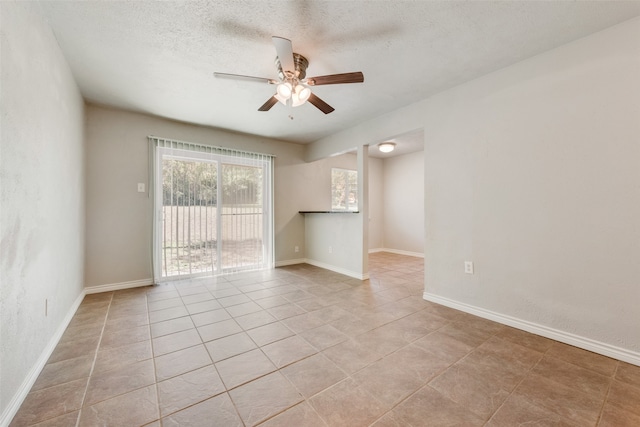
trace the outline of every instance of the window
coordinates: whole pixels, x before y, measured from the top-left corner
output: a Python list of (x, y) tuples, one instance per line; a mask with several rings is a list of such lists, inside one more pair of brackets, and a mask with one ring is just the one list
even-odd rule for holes
[(357, 171), (337, 168), (332, 168), (331, 173), (332, 210), (339, 210), (358, 211), (358, 194)]
[(150, 137), (150, 141), (155, 145), (155, 181), (154, 278), (156, 282), (163, 280), (204, 275), (216, 275), (236, 271), (269, 268), (273, 266), (272, 198), (271, 183), (272, 156), (179, 142)]

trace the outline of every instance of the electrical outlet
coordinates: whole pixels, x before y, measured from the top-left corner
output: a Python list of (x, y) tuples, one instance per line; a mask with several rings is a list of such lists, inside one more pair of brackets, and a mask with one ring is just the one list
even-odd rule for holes
[(329, 246), (328, 250), (329, 254), (332, 254), (333, 250), (332, 252), (332, 246)]
[(141, 193), (144, 193), (145, 191), (145, 184), (143, 183), (138, 183), (137, 186), (137, 191)]
[(299, 252), (299, 248), (300, 247), (296, 246), (294, 248), (295, 253), (298, 253)]
[(465, 261), (464, 264), (464, 272), (467, 274), (474, 274), (474, 269), (473, 262), (471, 261)]

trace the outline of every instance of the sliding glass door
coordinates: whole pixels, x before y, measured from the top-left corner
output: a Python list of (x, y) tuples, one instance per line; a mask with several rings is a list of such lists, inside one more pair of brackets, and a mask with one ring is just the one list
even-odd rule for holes
[(272, 242), (271, 186), (271, 159), (235, 156), (162, 147), (156, 147), (155, 200), (156, 218), (154, 236), (154, 269), (156, 281), (204, 275), (214, 275), (238, 271), (268, 268), (273, 266)]
[(222, 164), (221, 184), (222, 192), (220, 210), (220, 228), (222, 240), (220, 259), (222, 270), (250, 268), (263, 264), (265, 254), (263, 250), (264, 229), (263, 178), (263, 167), (226, 163)]
[(162, 209), (161, 246), (162, 277), (192, 275), (200, 273), (214, 273), (219, 270), (219, 257), (217, 251), (219, 236), (217, 224), (217, 212), (218, 163), (211, 161), (199, 161), (164, 155), (162, 161), (162, 205), (158, 208)]

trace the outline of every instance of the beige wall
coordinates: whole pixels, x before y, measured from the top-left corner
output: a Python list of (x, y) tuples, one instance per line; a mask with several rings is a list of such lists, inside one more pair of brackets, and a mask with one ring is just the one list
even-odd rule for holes
[(307, 192), (306, 196), (302, 198), (299, 203), (302, 207), (298, 210), (305, 210), (324, 211), (331, 210), (331, 168), (337, 168), (353, 170), (357, 170), (357, 156), (351, 153), (347, 153), (307, 163), (302, 172), (302, 177), (306, 183), (305, 187), (315, 190), (311, 192)]
[(419, 255), (424, 255), (424, 154), (423, 151), (385, 159), (383, 168), (384, 176), (383, 180), (384, 188), (384, 213), (383, 234), (384, 248), (389, 250)]
[(384, 168), (385, 160), (379, 158), (369, 157), (369, 168), (368, 172), (369, 178), (369, 198), (368, 227), (369, 250), (381, 249), (387, 246), (384, 245), (385, 219), (384, 215), (386, 203), (385, 198), (385, 185)]
[[(331, 206), (331, 167), (357, 169), (357, 155), (345, 154), (307, 163), (303, 160), (304, 146), (226, 131), (181, 123), (141, 114), (90, 105), (87, 108), (87, 153), (86, 157), (87, 181), (86, 213), (87, 217), (86, 241), (85, 282), (87, 287), (140, 283), (150, 283), (152, 275), (151, 262), (152, 201), (147, 193), (137, 193), (137, 183), (145, 183), (149, 189), (149, 149), (147, 139), (149, 135), (275, 154), (275, 265), (284, 265), (309, 259), (330, 267), (341, 264), (348, 247), (340, 242), (355, 232), (353, 221), (334, 227), (347, 231), (333, 235), (340, 238), (331, 245), (336, 248), (332, 255), (327, 252), (328, 243), (319, 237), (307, 242), (305, 230), (305, 216), (299, 214), (299, 210), (329, 210)], [(382, 235), (382, 199), (377, 195), (372, 223), (377, 227), (377, 235)], [(382, 162), (378, 159), (371, 159), (376, 181), (374, 188), (382, 192)], [(329, 221), (329, 228), (333, 229), (335, 222)], [(307, 226), (314, 224), (312, 218)], [(294, 252), (297, 245), (300, 252)]]
[[(367, 209), (361, 209), (361, 213), (337, 213), (333, 214), (321, 213), (304, 214), (306, 240), (305, 245), (306, 262), (358, 278), (366, 277), (366, 267), (363, 263), (363, 244), (366, 254), (366, 248), (371, 248), (371, 244), (362, 240), (363, 216), (367, 214)], [(331, 210), (331, 168), (338, 168), (359, 170), (357, 154), (349, 153), (320, 159), (308, 164), (307, 174), (311, 174), (314, 184), (309, 188), (317, 188), (306, 202), (304, 210), (315, 211), (326, 211)], [(367, 173), (369, 186), (373, 185), (374, 191), (381, 191), (373, 199), (369, 199), (369, 208), (374, 204), (372, 223), (376, 230), (377, 235), (381, 236), (382, 232), (381, 204), (382, 202), (381, 185), (382, 171), (380, 159), (367, 159), (368, 169), (374, 169), (374, 175)], [(359, 205), (366, 203), (367, 199), (361, 192), (359, 196)]]
[[(422, 127), (425, 133), (425, 296), (510, 324), (640, 365), (640, 336), (637, 332), (640, 266), (640, 166), (640, 78), (640, 19), (634, 19), (470, 82), (420, 102), (313, 143), (305, 155), (310, 159)], [(476, 274), (467, 276), (462, 269), (465, 259), (475, 262)]]
[[(367, 223), (368, 251), (384, 250), (421, 256), (424, 252), (424, 160), (423, 151), (384, 159), (369, 157), (368, 166), (369, 193)], [(306, 257), (311, 263), (356, 277), (361, 277), (360, 266), (356, 248), (363, 236), (360, 224), (356, 218), (349, 216), (318, 214), (305, 215)], [(353, 154), (344, 154), (325, 158), (309, 163), (307, 169), (318, 181), (314, 184), (319, 190), (314, 198), (308, 202), (311, 207), (306, 210), (330, 210), (330, 172), (333, 167), (357, 169), (357, 156)], [(330, 246), (333, 252), (327, 251)]]
[[(309, 188), (317, 188), (317, 191), (312, 194), (307, 193), (305, 198), (300, 204), (305, 207), (300, 210), (330, 210), (331, 206), (330, 192), (331, 178), (331, 168), (339, 168), (357, 170), (357, 156), (354, 152), (325, 158), (307, 164), (303, 172), (306, 181)], [(369, 157), (369, 168), (368, 172), (369, 182), (369, 249), (378, 249), (383, 248), (384, 221), (384, 160), (379, 158)]]
[[(0, 110), (0, 425), (7, 425), (34, 381), (40, 368), (70, 319), (82, 293), (83, 283), (84, 216), (83, 101), (66, 62), (62, 56), (52, 32), (28, 3), (0, 2), (1, 54)], [(45, 299), (49, 309), (45, 314)]]
[(149, 183), (149, 158), (147, 136), (151, 135), (213, 145), (224, 146), (275, 155), (274, 185), (275, 213), (275, 261), (304, 258), (304, 253), (294, 253), (294, 246), (304, 247), (304, 221), (298, 211), (304, 209), (318, 192), (316, 178), (302, 158), (303, 146), (295, 144), (171, 121), (146, 115), (121, 111), (90, 105), (87, 109), (87, 194), (86, 207), (87, 221), (86, 244), (86, 286), (109, 285), (139, 281), (149, 281), (152, 276), (151, 263), (152, 201), (148, 193), (137, 193), (137, 183)]
[[(640, 363), (640, 335), (638, 331), (638, 313), (640, 265), (640, 167), (640, 20), (636, 19), (549, 52), (441, 95), (424, 104), (427, 253), (426, 291), (430, 294), (486, 310), (487, 314), (497, 314), (533, 323), (532, 327), (551, 336)], [(463, 274), (463, 260), (475, 261), (476, 275)]]

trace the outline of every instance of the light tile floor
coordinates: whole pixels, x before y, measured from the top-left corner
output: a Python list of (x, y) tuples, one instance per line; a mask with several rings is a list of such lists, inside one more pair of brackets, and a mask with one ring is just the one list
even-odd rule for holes
[(378, 252), (370, 257), (371, 279), (363, 282), (305, 264), (272, 270), (86, 296), (86, 297), (11, 425), (51, 426), (255, 426), (483, 426), (640, 426), (640, 368), (422, 300), (424, 263), (418, 258)]

